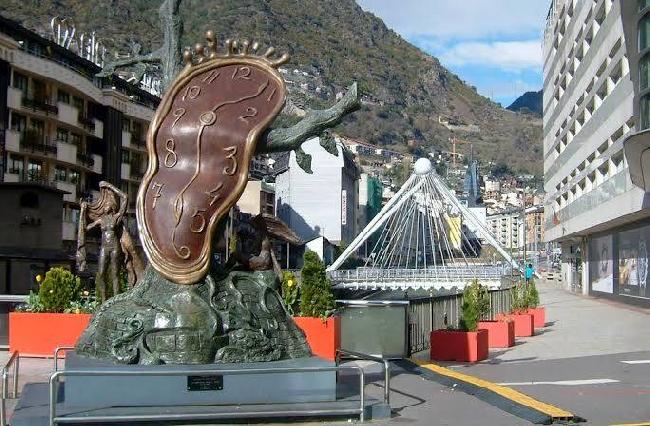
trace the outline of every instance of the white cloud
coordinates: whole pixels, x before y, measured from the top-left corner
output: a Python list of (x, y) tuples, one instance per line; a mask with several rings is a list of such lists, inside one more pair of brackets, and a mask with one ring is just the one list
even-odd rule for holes
[(542, 64), (542, 54), (540, 42), (537, 40), (531, 40), (527, 41), (476, 42), (460, 42), (446, 49), (444, 48), (435, 53), (444, 64), (454, 66), (476, 65), (487, 66), (512, 71), (518, 71), (526, 69), (539, 69)]

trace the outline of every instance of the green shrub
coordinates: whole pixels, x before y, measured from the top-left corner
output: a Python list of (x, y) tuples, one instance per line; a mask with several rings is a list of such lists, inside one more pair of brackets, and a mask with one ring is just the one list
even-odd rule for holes
[(36, 313), (45, 312), (45, 309), (43, 305), (40, 300), (39, 294), (34, 292), (30, 290), (27, 301), (23, 304), (17, 307), (16, 310), (22, 312), (29, 312)]
[(39, 288), (39, 300), (42, 305), (45, 312), (61, 313), (68, 308), (72, 301), (77, 299), (81, 290), (81, 280), (65, 268), (59, 267), (54, 267), (47, 272), (44, 279)]
[(297, 279), (293, 273), (289, 271), (283, 271), (282, 276), (282, 297), (289, 314), (296, 316), (298, 314), (300, 309), (300, 302), (299, 297), (300, 291), (300, 287)]
[(536, 308), (539, 304), (539, 294), (536, 288), (535, 279), (530, 279), (526, 286), (526, 302), (527, 308)]
[(304, 264), (301, 273), (300, 306), (300, 312), (301, 316), (325, 318), (332, 314), (335, 307), (335, 302), (330, 282), (326, 275), (325, 266), (316, 253), (311, 251), (306, 251), (304, 257)]
[(490, 308), (490, 300), (487, 288), (483, 286), (482, 287), (476, 278), (470, 285), (466, 287), (463, 293), (463, 301), (461, 309), (460, 329), (467, 331), (476, 331), (478, 321), (488, 315)]

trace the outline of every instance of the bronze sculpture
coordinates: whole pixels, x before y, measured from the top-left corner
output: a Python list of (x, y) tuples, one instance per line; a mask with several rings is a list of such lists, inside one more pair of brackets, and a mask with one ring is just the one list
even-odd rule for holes
[[(128, 204), (126, 194), (108, 182), (103, 181), (99, 183), (100, 191), (100, 198), (91, 204), (85, 201), (81, 203), (77, 248), (77, 263), (79, 271), (84, 271), (86, 267), (86, 232), (97, 226), (101, 228), (101, 243), (98, 260), (98, 270), (95, 282), (101, 301), (107, 301), (107, 288), (112, 287), (112, 295), (120, 293), (120, 275), (122, 268), (126, 269), (128, 286), (132, 287), (141, 276), (144, 268), (142, 262), (123, 220)], [(86, 225), (88, 219), (92, 222)]]
[(136, 208), (141, 241), (150, 262), (137, 286), (109, 300), (102, 305), (77, 343), (77, 353), (122, 363), (156, 364), (270, 361), (305, 357), (311, 354), (304, 335), (291, 318), (279, 295), (279, 271), (263, 219), (253, 220), (253, 237), (247, 239), (248, 249), (238, 248), (229, 264), (220, 265), (213, 259), (213, 245), (224, 225), (223, 216), (236, 203), (246, 183), (251, 156), (257, 153), (296, 149), (297, 154), (305, 140), (340, 122), (343, 116), (359, 107), (356, 85), (338, 103), (328, 110), (312, 111), (305, 119), (288, 129), (266, 129), (284, 106), (286, 88), (276, 68), (288, 60), (287, 54), (275, 58), (273, 47), (258, 55), (258, 43), (226, 41), (226, 51), (220, 55), (213, 32), (207, 32), (207, 46), (199, 45), (184, 54), (185, 67), (173, 82), (155, 114), (147, 136), (149, 166), (139, 190)]

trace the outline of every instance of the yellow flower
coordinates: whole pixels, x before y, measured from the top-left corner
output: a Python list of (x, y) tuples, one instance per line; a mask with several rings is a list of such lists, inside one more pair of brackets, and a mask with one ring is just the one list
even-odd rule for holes
[(292, 281), (291, 279), (287, 281), (287, 285), (290, 287), (292, 287), (294, 283), (293, 284), (293, 279)]
[(48, 292), (51, 294), (55, 293), (54, 292), (54, 290), (52, 289)]
[(40, 283), (42, 281), (42, 277), (39, 273), (35, 278), (38, 283)]
[(75, 311), (76, 314), (79, 314), (80, 313), (80, 309), (78, 307)]
[(89, 293), (86, 289), (83, 293), (84, 296), (88, 296), (89, 294)]

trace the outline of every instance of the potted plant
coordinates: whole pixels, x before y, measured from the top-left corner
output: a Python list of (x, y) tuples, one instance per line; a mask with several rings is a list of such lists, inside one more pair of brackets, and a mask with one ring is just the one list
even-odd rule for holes
[(512, 287), (510, 292), (511, 296), (511, 311), (507, 314), (501, 314), (497, 316), (497, 320), (511, 320), (514, 322), (515, 334), (516, 337), (528, 337), (534, 335), (534, 329), (533, 316), (528, 311), (528, 304), (529, 302), (526, 288), (524, 283), (517, 283)]
[(56, 348), (62, 346), (73, 346), (82, 332), (86, 327), (97, 304), (96, 300), (89, 292), (82, 289), (80, 279), (63, 267), (55, 267), (46, 272), (44, 279), (39, 274), (36, 278), (38, 286), (38, 293), (30, 292), (27, 303), (9, 314), (9, 341), (10, 351), (17, 351), (23, 356), (51, 356)]
[[(301, 273), (299, 316), (294, 316), (294, 321), (303, 331), (314, 354), (333, 361), (340, 346), (340, 317), (334, 316), (335, 302), (330, 280), (327, 278), (324, 264), (315, 252), (307, 251), (304, 256), (304, 263)], [(283, 297), (290, 300), (291, 296), (285, 292)]]
[(528, 310), (527, 308), (527, 313), (531, 314), (533, 317), (534, 328), (540, 328), (545, 327), (546, 323), (545, 318), (545, 308), (539, 306), (539, 294), (534, 279), (530, 279), (526, 286), (526, 295)]
[(492, 320), (482, 319), (486, 317), (489, 312), (490, 300), (487, 288), (482, 287), (482, 299), (485, 306), (482, 312), (484, 312), (478, 324), (478, 329), (484, 329), (488, 331), (488, 344), (489, 348), (505, 348), (514, 346), (515, 340), (515, 324), (512, 319), (504, 318)]
[(430, 338), (431, 345), (430, 358), (434, 360), (451, 360), (463, 362), (475, 362), (488, 358), (488, 330), (478, 328), (478, 320), (488, 312), (490, 299), (486, 299), (484, 290), (475, 279), (463, 292), (462, 310), (459, 329), (445, 329), (432, 331)]

